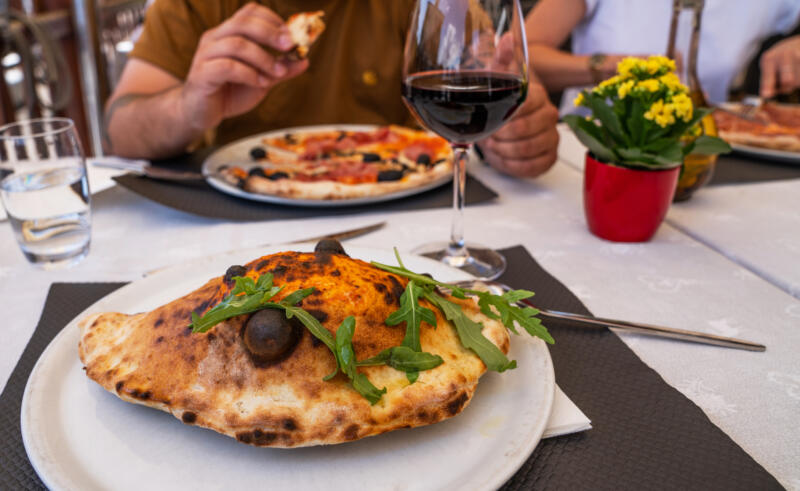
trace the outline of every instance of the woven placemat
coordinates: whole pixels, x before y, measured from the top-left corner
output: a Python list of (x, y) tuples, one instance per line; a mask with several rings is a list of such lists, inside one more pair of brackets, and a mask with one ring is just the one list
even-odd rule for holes
[[(283, 205), (260, 202), (237, 197), (220, 192), (203, 181), (175, 182), (156, 180), (133, 175), (124, 175), (113, 178), (118, 184), (150, 200), (171, 208), (191, 214), (210, 218), (237, 221), (260, 221), (348, 215), (377, 210), (384, 211), (409, 211), (436, 208), (451, 207), (453, 200), (452, 185), (448, 183), (425, 192), (399, 199), (363, 205), (340, 207), (303, 207)], [(174, 159), (154, 162), (153, 165), (171, 169), (200, 171), (204, 158), (214, 149), (207, 149), (200, 152)], [(468, 205), (486, 202), (494, 199), (499, 195), (469, 174), (465, 184), (465, 198)]]
[[(559, 386), (592, 419), (593, 429), (582, 433), (543, 440), (522, 467), (504, 486), (503, 490), (539, 489), (781, 489), (779, 483), (708, 419), (698, 407), (663, 381), (659, 375), (647, 366), (614, 334), (606, 329), (585, 329), (566, 322), (550, 321), (548, 325), (557, 342), (550, 349)], [(119, 287), (119, 283), (98, 284), (55, 284), (51, 287), (39, 325), (0, 397), (0, 417), (3, 423), (0, 432), (0, 489), (41, 489), (42, 485), (31, 467), (22, 444), (19, 425), (20, 403), (29, 373), (45, 346), (74, 316), (98, 299)], [(502, 250), (510, 267), (501, 280), (515, 287), (536, 290), (536, 302), (543, 307), (589, 314), (587, 310), (567, 288), (538, 265), (523, 247)]]
[(715, 170), (709, 185), (737, 184), (791, 179), (800, 179), (800, 163), (789, 163), (759, 158), (754, 156), (735, 153), (719, 156)]

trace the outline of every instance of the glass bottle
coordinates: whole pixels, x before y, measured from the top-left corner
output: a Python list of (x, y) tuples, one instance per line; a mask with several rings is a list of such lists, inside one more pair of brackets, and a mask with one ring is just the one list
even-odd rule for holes
[[(710, 107), (707, 101), (697, 73), (697, 63), (702, 12), (704, 7), (704, 0), (673, 0), (673, 10), (667, 52), (668, 57), (675, 59), (679, 18), (684, 10), (690, 11), (693, 17), (691, 33), (688, 50), (688, 57), (683, 57), (686, 64), (686, 74), (685, 78), (689, 89), (689, 95), (695, 108), (706, 108)], [(684, 159), (674, 201), (681, 201), (688, 200), (695, 191), (709, 182), (713, 174), (717, 156), (710, 155), (689, 154)], [(717, 137), (717, 129), (713, 116), (709, 113), (699, 123), (699, 132), (683, 137), (688, 141), (704, 134)]]

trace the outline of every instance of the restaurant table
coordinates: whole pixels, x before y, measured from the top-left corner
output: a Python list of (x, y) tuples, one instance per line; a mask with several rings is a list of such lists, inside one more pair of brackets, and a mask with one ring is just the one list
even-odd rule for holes
[[(465, 237), (499, 249), (522, 244), (543, 267), (566, 285), (595, 315), (660, 324), (759, 341), (769, 348), (762, 354), (625, 334), (619, 337), (667, 382), (697, 404), (710, 419), (787, 488), (800, 490), (800, 355), (800, 302), (766, 274), (755, 270), (754, 261), (739, 263), (720, 251), (751, 247), (733, 244), (710, 247), (680, 226), (692, 215), (723, 213), (713, 199), (699, 199), (713, 190), (703, 190), (679, 213), (670, 216), (681, 228), (665, 223), (650, 243), (624, 244), (603, 241), (588, 233), (583, 216), (581, 197), (582, 174), (576, 165), (584, 151), (574, 139), (563, 137), (560, 150), (561, 160), (547, 173), (536, 180), (508, 178), (479, 163), (471, 162), (471, 172), (501, 195), (492, 203), (467, 208), (465, 223)], [(47, 272), (36, 269), (23, 260), (9, 226), (0, 226), (0, 303), (5, 321), (0, 349), (0, 386), (4, 385), (33, 331), (52, 282), (121, 282), (139, 279), (145, 271), (214, 254), (269, 243), (279, 243), (387, 220), (386, 228), (346, 243), (405, 251), (428, 241), (447, 239), (451, 212), (445, 209), (384, 213), (377, 206), (374, 212), (350, 216), (255, 223), (233, 223), (197, 217), (160, 206), (117, 186), (94, 197), (92, 250), (84, 262), (71, 269)], [(723, 234), (702, 240), (737, 241), (733, 235)], [(764, 234), (778, 233), (762, 220)], [(776, 271), (775, 278), (788, 278), (789, 272)], [(758, 215), (744, 215), (743, 220), (758, 220)], [(780, 182), (757, 186), (782, 186)], [(796, 223), (794, 238), (800, 234)]]

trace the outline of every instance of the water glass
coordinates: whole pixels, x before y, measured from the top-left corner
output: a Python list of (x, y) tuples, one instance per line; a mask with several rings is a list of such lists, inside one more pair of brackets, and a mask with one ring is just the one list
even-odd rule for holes
[(88, 254), (91, 234), (90, 196), (85, 159), (72, 121), (65, 118), (42, 118), (0, 126), (0, 197), (8, 215), (8, 219), (24, 256), (32, 263), (47, 270), (76, 264)]

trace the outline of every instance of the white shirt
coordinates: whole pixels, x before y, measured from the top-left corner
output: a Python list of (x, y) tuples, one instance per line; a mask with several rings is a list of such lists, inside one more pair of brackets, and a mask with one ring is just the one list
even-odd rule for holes
[[(698, 60), (698, 71), (701, 84), (711, 103), (725, 102), (732, 81), (750, 60), (763, 40), (771, 35), (790, 31), (800, 18), (800, 0), (706, 0), (702, 16)], [(666, 53), (672, 10), (672, 0), (584, 0), (587, 13), (572, 33), (572, 52), (583, 55), (597, 53), (643, 55)], [(685, 11), (680, 18), (676, 47), (685, 54), (691, 32), (692, 14)], [(576, 87), (565, 91), (561, 106), (561, 115), (574, 111), (573, 100), (579, 91)], [(684, 65), (687, 60), (684, 54)]]

